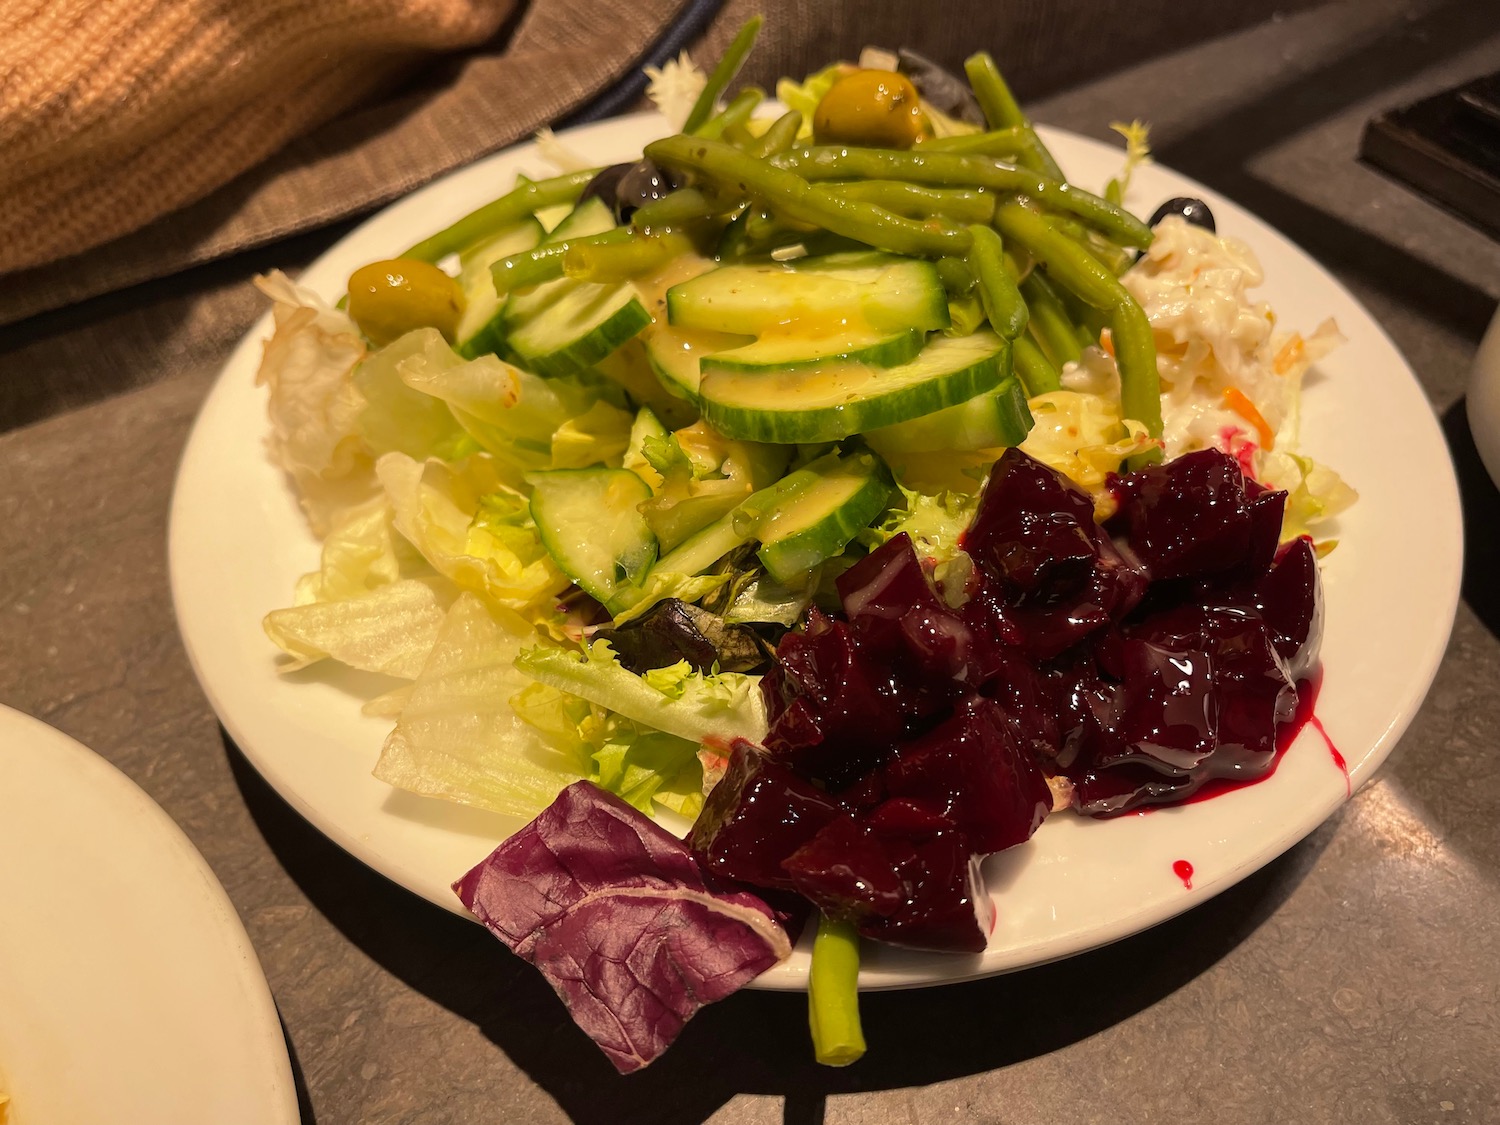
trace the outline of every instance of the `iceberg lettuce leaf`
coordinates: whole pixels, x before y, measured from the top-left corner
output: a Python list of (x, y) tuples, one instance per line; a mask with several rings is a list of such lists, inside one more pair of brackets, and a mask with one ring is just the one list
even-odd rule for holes
[(766, 734), (766, 714), (757, 676), (734, 673), (709, 674), (690, 672), (672, 686), (670, 695), (623, 667), (607, 642), (597, 641), (578, 651), (552, 647), (529, 648), (519, 655), (515, 664), (522, 673), (541, 683), (578, 696), (643, 725), (698, 744), (707, 741), (727, 743), (738, 737), (759, 742)]
[(562, 787), (593, 772), (593, 762), (524, 721), (511, 706), (510, 698), (531, 684), (514, 666), (516, 654), (537, 639), (531, 627), (515, 614), (489, 607), (474, 595), (463, 594), (449, 610), (427, 660), (411, 689), (394, 730), (387, 738), (373, 775), (398, 788), (525, 818), (534, 816), (551, 802)]
[(394, 526), (423, 556), (434, 569), (460, 587), (484, 597), (495, 605), (519, 611), (539, 611), (570, 583), (539, 541), (515, 471), (486, 454), (477, 454), (455, 464), (434, 460), (419, 462), (397, 451), (381, 457), (376, 470), (394, 512)]
[(313, 602), (270, 612), (262, 623), (268, 637), (294, 659), (279, 666), (283, 673), (295, 672), (327, 657), (360, 670), (410, 679), (417, 677), (437, 638), (446, 611), (456, 592), (449, 583), (435, 576), (427, 579), (400, 579), (358, 596)]

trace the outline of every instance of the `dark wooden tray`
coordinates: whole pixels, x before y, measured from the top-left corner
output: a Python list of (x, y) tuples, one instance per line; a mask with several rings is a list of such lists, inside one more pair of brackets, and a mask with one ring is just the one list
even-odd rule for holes
[(1367, 125), (1361, 142), (1361, 158), (1461, 216), (1494, 238), (1500, 238), (1500, 72), (1375, 117)]

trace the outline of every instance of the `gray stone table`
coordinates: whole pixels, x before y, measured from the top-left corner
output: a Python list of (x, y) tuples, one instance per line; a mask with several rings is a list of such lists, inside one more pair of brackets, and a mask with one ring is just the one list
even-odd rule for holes
[(864, 1007), (870, 1054), (847, 1071), (819, 1070), (808, 1058), (800, 997), (745, 992), (703, 1013), (660, 1064), (621, 1080), (567, 1020), (548, 988), (480, 931), (365, 870), (301, 820), (227, 742), (191, 673), (173, 622), (165, 565), (166, 518), (175, 465), (192, 419), (230, 345), (260, 311), (246, 279), (269, 264), (307, 262), (331, 233), (17, 326), (0, 340), (0, 702), (33, 713), (95, 748), (137, 780), (192, 836), (241, 912), (278, 1003), (301, 1084), (306, 1120), (328, 1125), (409, 1123), (843, 1123), (1361, 1123), (1500, 1122), (1500, 497), (1480, 468), (1462, 412), (1463, 382), (1500, 291), (1500, 246), (1356, 162), (1359, 129), (1373, 112), (1500, 66), (1500, 14), (1492, 0), (1443, 4), (1381, 1), (1320, 7), (1104, 77), (1036, 106), (1040, 119), (1097, 136), (1118, 116), (1153, 120), (1159, 158), (1240, 200), (1309, 249), (1374, 312), (1409, 358), (1444, 425), (1462, 483), (1468, 541), (1462, 602), (1448, 652), (1426, 704), (1378, 778), (1304, 843), (1217, 899), (1138, 937), (1062, 963), (964, 986), (868, 997)]

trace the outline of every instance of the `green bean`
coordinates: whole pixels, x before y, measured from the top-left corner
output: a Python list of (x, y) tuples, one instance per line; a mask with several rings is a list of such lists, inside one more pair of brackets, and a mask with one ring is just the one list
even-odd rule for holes
[(760, 88), (751, 86), (742, 89), (726, 107), (723, 111), (706, 122), (694, 131), (693, 135), (710, 139), (720, 139), (728, 128), (738, 126), (743, 127), (755, 109), (764, 98), (765, 94)]
[(986, 222), (991, 218), (995, 204), (995, 195), (981, 190), (958, 188), (931, 188), (890, 180), (862, 180), (827, 184), (825, 188), (847, 198), (873, 203), (899, 215), (919, 219), (938, 217), (964, 223)]
[(770, 162), (758, 160), (722, 142), (677, 135), (646, 145), (645, 155), (659, 164), (694, 171), (728, 187), (757, 197), (787, 219), (813, 224), (880, 249), (916, 256), (966, 253), (971, 240), (967, 230), (936, 220), (919, 222), (903, 218), (875, 205), (841, 197), (810, 185), (805, 179)]
[(974, 241), (967, 259), (978, 279), (979, 294), (987, 316), (994, 330), (1009, 340), (1014, 340), (1025, 331), (1029, 316), (1027, 306), (1015, 281), (1005, 269), (1002, 238), (989, 226), (975, 224), (968, 227)]
[(935, 267), (948, 295), (952, 298), (964, 298), (971, 294), (979, 282), (965, 257), (947, 256), (938, 259), (935, 263)]
[(1005, 236), (1025, 246), (1045, 266), (1051, 278), (1087, 303), (1108, 313), (1113, 348), (1121, 382), (1121, 405), (1123, 417), (1143, 423), (1152, 438), (1162, 437), (1159, 378), (1153, 334), (1145, 312), (1108, 268), (1043, 215), (1015, 202), (997, 207), (995, 223)]
[(1041, 208), (1069, 213), (1125, 244), (1146, 248), (1153, 238), (1151, 229), (1126, 211), (1062, 181), (990, 157), (938, 151), (900, 151), (839, 146), (814, 146), (791, 150), (767, 162), (811, 181), (834, 179), (892, 179), (918, 183), (981, 187), (1029, 195)]
[(708, 77), (705, 85), (683, 125), (683, 133), (693, 133), (713, 116), (713, 107), (740, 69), (753, 46), (763, 22), (762, 15), (754, 15), (742, 26)]
[(1048, 279), (1040, 271), (1034, 270), (1019, 286), (1031, 315), (1031, 327), (1033, 334), (1053, 363), (1059, 367), (1081, 359), (1081, 346), (1074, 323)]
[(820, 913), (808, 978), (809, 1023), (816, 1061), (829, 1066), (846, 1066), (860, 1058), (867, 1050), (860, 1021), (858, 1001), (859, 937), (851, 923), (833, 921)]
[(602, 244), (624, 242), (634, 237), (634, 232), (626, 228), (615, 228), (589, 237), (548, 244), (504, 258), (492, 265), (491, 271), (497, 293), (501, 294), (564, 277), (564, 257), (570, 249), (583, 243)]
[(748, 151), (757, 142), (757, 138), (750, 131), (744, 123), (736, 122), (726, 127), (722, 138), (743, 151)]
[(980, 133), (962, 134), (922, 142), (920, 149), (927, 151), (942, 151), (997, 156), (1022, 157), (1038, 143), (1032, 130), (1024, 126), (1014, 126)]
[(780, 153), (790, 148), (795, 142), (803, 120), (802, 113), (792, 110), (779, 117), (757, 141), (745, 150), (751, 155), (763, 159)]
[(1076, 335), (1083, 347), (1099, 346), (1102, 330), (1108, 326), (1109, 318), (1107, 313), (1084, 302), (1069, 290), (1063, 289), (1058, 294), (1075, 328)]
[(1057, 228), (1082, 244), (1118, 276), (1134, 264), (1135, 257), (1129, 250), (1114, 243), (1098, 232), (1071, 218), (1064, 216), (1053, 216), (1053, 222)]
[(606, 242), (579, 240), (568, 246), (562, 258), (563, 275), (576, 280), (609, 283), (627, 280), (659, 269), (673, 258), (692, 252), (695, 248), (691, 239), (682, 231), (668, 231), (660, 234), (638, 234), (629, 239)]
[(1060, 379), (1058, 370), (1028, 335), (1021, 335), (1012, 341), (1012, 359), (1013, 367), (1025, 386), (1029, 398), (1060, 389)]
[(703, 220), (728, 210), (729, 206), (697, 189), (685, 187), (672, 192), (638, 208), (630, 217), (630, 225), (638, 231), (654, 231)]
[(747, 239), (756, 244), (769, 245), (791, 238), (797, 238), (817, 232), (819, 228), (815, 225), (788, 219), (783, 215), (761, 208), (752, 207), (748, 212), (745, 229)]
[(598, 170), (593, 169), (520, 185), (505, 195), (477, 209), (448, 227), (411, 247), (401, 256), (435, 263), (450, 254), (462, 252), (491, 237), (503, 228), (517, 223), (543, 208), (576, 201)]
[[(965, 61), (965, 71), (980, 107), (992, 129), (1022, 127), (1030, 129), (1031, 125), (1008, 86), (992, 57), (986, 52), (979, 52)], [(1024, 163), (1058, 181), (1066, 178), (1038, 136), (1034, 148), (1024, 155)]]

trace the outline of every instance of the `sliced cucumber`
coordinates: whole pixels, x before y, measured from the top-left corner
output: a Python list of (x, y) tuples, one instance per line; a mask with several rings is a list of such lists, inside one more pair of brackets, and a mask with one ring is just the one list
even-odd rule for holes
[(534, 248), (541, 240), (544, 233), (541, 224), (533, 218), (502, 231), (493, 238), (461, 255), (459, 281), (465, 296), (465, 309), (454, 334), (455, 350), (466, 359), (498, 352), (503, 344), (505, 333), (504, 309), (507, 299), (497, 293), (490, 270), (492, 264), (507, 256)]
[(526, 476), (534, 490), (529, 506), (542, 543), (562, 571), (581, 588), (614, 612), (628, 604), (628, 595), (656, 560), (657, 543), (637, 507), (652, 496), (648, 485), (628, 469), (593, 468), (539, 471)]
[(798, 370), (836, 361), (856, 362), (881, 367), (890, 367), (908, 362), (921, 350), (926, 337), (922, 330), (910, 329), (888, 334), (850, 331), (820, 338), (781, 332), (764, 335), (750, 344), (705, 356), (700, 363), (700, 372), (735, 371)]
[(775, 326), (813, 336), (827, 337), (846, 330), (886, 333), (912, 329), (941, 329), (948, 325), (947, 297), (935, 267), (929, 262), (869, 252), (804, 258), (793, 262), (727, 265), (671, 288), (667, 294), (668, 323), (678, 327), (758, 335)]
[(902, 422), (954, 406), (998, 386), (1010, 373), (1010, 346), (988, 328), (964, 337), (933, 336), (914, 360), (891, 369), (839, 362), (815, 368), (775, 373), (711, 372), (704, 375), (698, 388), (700, 406), (707, 421), (729, 437), (785, 444), (827, 441)]
[(708, 355), (731, 350), (750, 342), (743, 335), (680, 329), (658, 321), (644, 333), (644, 343), (647, 357), (652, 369), (667, 391), (696, 404), (701, 376), (701, 360)]
[(1018, 379), (1013, 376), (1006, 379), (996, 388), (958, 405), (891, 426), (865, 432), (864, 438), (879, 452), (967, 451), (1018, 446), (1030, 431), (1033, 423), (1025, 392)]
[[(648, 325), (652, 319), (631, 284), (595, 284), (564, 278), (537, 286), (531, 291), (512, 294), (504, 309), (504, 325), (508, 350), (520, 364), (540, 374), (552, 376), (576, 372), (597, 363)], [(550, 245), (611, 230), (616, 226), (611, 210), (596, 196), (582, 202), (547, 235), (542, 244)]]
[(843, 551), (858, 532), (870, 524), (887, 505), (894, 484), (883, 462), (873, 454), (863, 451), (824, 466), (818, 473), (818, 479), (779, 505), (759, 526), (760, 548), (757, 555), (769, 573), (779, 581), (790, 582)]
[(629, 283), (607, 284), (553, 282), (573, 286), (545, 307), (523, 320), (510, 322), (506, 344), (521, 364), (541, 374), (551, 376), (573, 373), (597, 363), (650, 324), (652, 320)]

